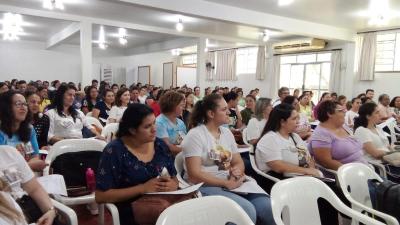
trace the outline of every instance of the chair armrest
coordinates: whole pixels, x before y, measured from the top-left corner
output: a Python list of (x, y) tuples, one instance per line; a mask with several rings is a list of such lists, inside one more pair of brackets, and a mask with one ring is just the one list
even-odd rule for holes
[(379, 170), (379, 174), (382, 178), (387, 179), (387, 175), (385, 166), (378, 162), (372, 161), (368, 161), (369, 165), (370, 164), (375, 168)]
[(120, 225), (119, 214), (117, 207), (114, 204), (110, 203), (106, 203), (105, 205), (107, 209), (108, 209), (112, 216), (113, 224), (114, 225)]
[(64, 216), (68, 219), (69, 225), (78, 225), (78, 219), (76, 214), (75, 211), (68, 207), (58, 202), (53, 199), (51, 199), (51, 201), (54, 207)]

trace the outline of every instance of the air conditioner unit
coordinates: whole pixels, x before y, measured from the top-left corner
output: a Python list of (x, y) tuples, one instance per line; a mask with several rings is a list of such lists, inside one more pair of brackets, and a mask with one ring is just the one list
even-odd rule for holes
[(281, 42), (272, 45), (275, 53), (285, 53), (289, 52), (308, 51), (317, 50), (325, 48), (326, 44), (326, 41), (321, 39), (312, 38), (309, 38), (305, 39), (301, 39), (289, 41)]

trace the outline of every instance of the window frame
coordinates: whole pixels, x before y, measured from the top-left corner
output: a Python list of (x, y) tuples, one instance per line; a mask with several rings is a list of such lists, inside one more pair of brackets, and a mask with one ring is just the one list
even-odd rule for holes
[[(255, 74), (256, 72), (257, 66), (258, 48), (259, 47), (252, 46), (250, 47), (248, 47), (238, 48), (236, 52), (236, 76), (250, 74)], [(246, 72), (240, 71), (240, 73), (238, 68), (239, 66), (238, 60), (239, 56), (239, 51), (247, 51), (247, 52), (245, 56), (245, 60), (242, 60), (246, 62)], [(255, 51), (254, 72), (253, 70), (249, 72), (249, 54), (250, 49), (255, 49)]]
[[(379, 35), (382, 35), (395, 34), (395, 39), (393, 40), (394, 44), (394, 46), (392, 50), (389, 51), (393, 51), (394, 55), (392, 59), (393, 59), (393, 64), (391, 64), (393, 69), (394, 70), (376, 70), (377, 63), (378, 58), (377, 56), (378, 50), (377, 50), (374, 62), (374, 73), (400, 73), (400, 61), (399, 60), (399, 65), (395, 65), (397, 64), (396, 63), (397, 58), (400, 58), (400, 52), (396, 52), (396, 49), (397, 45), (400, 45), (400, 30), (394, 30), (390, 31), (380, 32), (377, 34), (377, 39)], [(376, 48), (377, 48), (379, 43), (386, 42), (388, 42), (388, 40), (380, 41), (377, 40), (376, 42)], [(396, 66), (398, 66), (399, 69), (395, 69)], [(381, 58), (384, 59), (388, 59), (386, 58)], [(388, 51), (390, 50), (385, 50)]]

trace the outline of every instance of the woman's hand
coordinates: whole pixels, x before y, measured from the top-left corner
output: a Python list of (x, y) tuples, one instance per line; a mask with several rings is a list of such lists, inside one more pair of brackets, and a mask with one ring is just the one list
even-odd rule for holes
[(244, 174), (243, 173), (237, 166), (234, 166), (230, 168), (230, 176), (231, 176), (237, 179), (241, 178)]
[(35, 158), (31, 159), (28, 163), (29, 167), (35, 172), (42, 172), (43, 170), (47, 165), (44, 160), (41, 160), (37, 158)]
[(306, 175), (309, 175), (317, 177), (321, 177), (322, 174), (321, 173), (318, 169), (312, 168), (307, 168), (306, 171)]
[(154, 178), (149, 180), (143, 184), (142, 185), (143, 189), (142, 192), (143, 194), (153, 192), (157, 192), (159, 191), (158, 187), (159, 189), (159, 184), (160, 182), (158, 178)]
[(159, 181), (158, 191), (162, 192), (173, 191), (177, 190), (178, 188), (178, 183), (175, 179), (171, 178), (159, 178), (160, 183)]
[(245, 176), (243, 176), (238, 179), (234, 178), (235, 177), (230, 177), (229, 180), (226, 180), (224, 186), (226, 188), (229, 190), (230, 190), (240, 187), (245, 179)]
[(37, 222), (37, 225), (52, 225), (54, 220), (56, 216), (56, 211), (53, 209), (46, 212), (46, 213), (41, 216)]

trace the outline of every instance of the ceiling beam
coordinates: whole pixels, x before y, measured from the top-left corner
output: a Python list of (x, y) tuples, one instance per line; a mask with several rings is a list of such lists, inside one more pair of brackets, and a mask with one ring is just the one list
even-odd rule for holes
[(197, 45), (197, 38), (179, 38), (175, 39), (162, 42), (154, 43), (138, 47), (135, 47), (125, 50), (125, 55), (134, 55), (147, 53), (165, 51), (173, 49), (186, 47), (190, 46)]
[(46, 42), (46, 48), (47, 50), (52, 48), (60, 44), (61, 44), (61, 42), (79, 31), (80, 31), (80, 23), (76, 22), (74, 22), (64, 28), (60, 31), (49, 38), (48, 39)]
[(180, 36), (181, 37), (196, 37), (194, 38), (202, 37), (217, 40), (232, 42), (246, 43), (255, 45), (262, 44), (262, 42), (252, 40), (221, 35), (216, 35), (204, 33), (192, 32), (187, 31), (179, 32), (175, 29), (161, 27), (134, 23), (116, 20), (105, 19), (98, 17), (91, 17), (74, 14), (69, 14), (64, 12), (60, 12), (27, 8), (20, 7), (8, 5), (0, 4), (0, 11), (16, 13), (27, 15), (43, 17), (56, 19), (73, 21), (80, 22), (89, 22), (93, 24), (98, 24), (107, 26), (122, 27), (129, 29), (140, 30), (145, 31), (162, 33)]
[(269, 29), (278, 30), (288, 34), (299, 35), (334, 40), (353, 41), (357, 31), (324, 24), (275, 15), (226, 5), (206, 1), (192, 0), (119, 0), (117, 1), (132, 3), (138, 5), (166, 10), (187, 15), (195, 16), (226, 21)]

